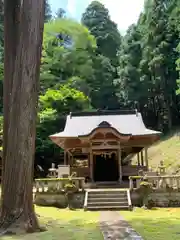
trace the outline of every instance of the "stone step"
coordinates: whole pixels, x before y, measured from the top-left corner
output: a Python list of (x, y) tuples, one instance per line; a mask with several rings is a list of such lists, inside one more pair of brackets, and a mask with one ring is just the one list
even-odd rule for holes
[(127, 195), (113, 195), (109, 194), (111, 195), (105, 194), (107, 195), (102, 194), (94, 195), (89, 195), (88, 193), (88, 198), (93, 199), (104, 198), (108, 199), (111, 198), (120, 199), (127, 198)]
[(127, 192), (115, 192), (117, 191), (113, 192), (112, 191), (110, 192), (101, 192), (103, 191), (97, 192), (98, 191), (94, 192), (88, 192), (89, 195), (102, 195), (100, 194), (107, 195), (111, 195), (115, 196), (113, 195), (123, 196), (127, 194)]
[(129, 182), (125, 184), (115, 185), (105, 185), (107, 186), (103, 185), (95, 185), (90, 188), (95, 189), (103, 189), (101, 188), (107, 189), (111, 188), (112, 189), (118, 189), (116, 188), (120, 189), (125, 188), (129, 188)]
[(120, 206), (89, 206), (85, 209), (88, 210), (104, 210), (104, 209), (108, 210), (112, 210), (112, 209), (116, 210), (120, 209), (121, 210), (128, 210), (129, 208), (128, 204), (127, 206), (123, 206), (119, 205)]
[(127, 201), (127, 197), (113, 198), (110, 197), (106, 198), (107, 197), (103, 198), (104, 197), (98, 198), (88, 197), (88, 202), (105, 202), (107, 200), (111, 202), (115, 202), (120, 201), (118, 202)]
[(102, 188), (100, 189), (89, 189), (88, 192), (116, 192), (121, 193), (126, 192), (126, 189), (122, 189), (118, 188), (119, 189), (115, 188), (114, 189), (110, 188)]
[(129, 209), (128, 203), (127, 192), (126, 190), (114, 189), (99, 189), (94, 190), (94, 189), (92, 190), (88, 190), (87, 203), (87, 204), (85, 207), (86, 210), (97, 210), (104, 209), (108, 210), (109, 209)]
[(98, 202), (94, 203), (96, 202), (91, 203), (93, 202), (88, 202), (88, 206), (87, 204), (88, 208), (90, 206), (105, 206), (103, 207), (108, 206), (127, 206), (128, 204), (128, 202), (126, 201), (124, 202)]
[(114, 193), (119, 194), (123, 194), (127, 192), (125, 191), (107, 191), (103, 190), (105, 191), (89, 191), (89, 193), (94, 194), (102, 193), (107, 194), (111, 194), (109, 193), (114, 194), (116, 194)]

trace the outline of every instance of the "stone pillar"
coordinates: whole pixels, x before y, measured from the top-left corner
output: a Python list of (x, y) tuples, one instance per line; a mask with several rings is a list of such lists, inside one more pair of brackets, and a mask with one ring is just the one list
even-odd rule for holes
[(147, 171), (149, 167), (148, 164), (148, 150), (146, 146), (145, 148), (145, 161), (147, 169)]
[(119, 146), (118, 153), (118, 157), (117, 155), (118, 159), (119, 171), (119, 181), (121, 184), (122, 180), (122, 168), (121, 155), (121, 149)]

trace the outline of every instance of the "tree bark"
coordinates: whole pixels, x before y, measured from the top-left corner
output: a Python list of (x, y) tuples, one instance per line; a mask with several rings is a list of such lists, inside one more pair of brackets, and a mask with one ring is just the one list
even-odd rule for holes
[(34, 162), (36, 123), (38, 99), (38, 93), (40, 65), (44, 19), (44, 0), (5, 0), (5, 58), (4, 67), (5, 71), (4, 90), (4, 127), (3, 148), (2, 181), (2, 196), (1, 205), (0, 228), (5, 229), (16, 221), (19, 227), (32, 232), (40, 229), (38, 223), (34, 210), (33, 203), (33, 184)]

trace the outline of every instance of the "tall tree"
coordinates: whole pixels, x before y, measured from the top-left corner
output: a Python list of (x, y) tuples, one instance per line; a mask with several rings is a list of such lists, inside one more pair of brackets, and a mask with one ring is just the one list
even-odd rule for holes
[(56, 18), (65, 18), (66, 16), (66, 12), (63, 8), (59, 8), (56, 13)]
[(38, 80), (39, 76), (41, 52), (43, 28), (44, 24), (44, 0), (35, 1), (33, 0), (13, 0), (5, 0), (5, 59), (4, 63), (5, 67), (4, 94), (4, 127), (3, 150), (2, 192), (0, 226), (1, 230), (5, 230), (18, 219), (18, 227), (32, 232), (39, 230), (38, 222), (34, 211), (33, 202), (33, 195), (32, 191), (33, 185), (33, 177), (35, 142), (35, 136), (38, 94)]
[(2, 114), (3, 102), (3, 80), (2, 82), (3, 78), (3, 69), (4, 53), (4, 6), (3, 6), (4, 4), (2, 0), (0, 0), (0, 114)]
[(177, 76), (176, 67), (175, 63), (177, 58), (176, 48), (178, 43), (178, 33), (173, 20), (172, 12), (174, 12), (175, 4), (176, 0), (172, 1), (166, 0), (149, 0), (145, 2), (145, 7), (143, 12), (140, 16), (139, 20), (136, 26), (129, 30), (123, 40), (122, 48), (120, 54), (119, 80), (120, 92), (120, 96), (124, 101), (127, 104), (137, 101), (142, 112), (151, 125), (151, 127), (157, 127), (161, 130), (170, 130), (176, 119), (179, 113), (177, 106), (176, 88), (177, 86), (176, 82)]
[(119, 78), (115, 80), (115, 83), (119, 89), (118, 90), (118, 95), (123, 101), (124, 105), (133, 105), (134, 101), (138, 101), (141, 95), (144, 93), (141, 86), (140, 81), (139, 64), (141, 60), (142, 55), (141, 40), (141, 35), (136, 26), (132, 25), (133, 26), (130, 26), (126, 34), (123, 39), (121, 46), (121, 49), (119, 55), (120, 57), (118, 71)]
[(178, 36), (179, 34), (178, 45), (176, 49), (178, 56), (176, 62), (177, 68), (178, 74), (179, 72), (179, 77), (177, 81), (178, 85), (178, 89), (177, 92), (179, 96), (180, 92), (180, 1), (176, 0), (173, 0), (172, 8), (171, 15), (171, 22), (176, 30), (177, 30)]
[(116, 90), (113, 82), (114, 78), (114, 75), (117, 69), (113, 67), (110, 61), (110, 59), (102, 55), (95, 55), (93, 59), (93, 67), (94, 71), (92, 76), (88, 81), (91, 90), (90, 95), (91, 101), (93, 108), (98, 109), (117, 109), (119, 106), (118, 99), (116, 95)]
[(118, 100), (116, 96), (116, 92), (115, 87), (113, 83), (117, 76), (117, 71), (116, 69), (118, 65), (118, 52), (120, 48), (121, 41), (121, 37), (116, 25), (111, 19), (109, 15), (108, 9), (106, 9), (104, 5), (98, 1), (93, 1), (87, 8), (83, 15), (81, 20), (84, 25), (90, 30), (91, 34), (95, 36), (97, 43), (97, 48), (96, 53), (93, 57), (94, 69), (94, 74), (90, 80), (92, 90), (91, 94), (92, 102), (92, 107), (103, 109), (101, 108), (112, 109), (119, 107)]
[[(159, 124), (158, 124), (161, 129), (165, 128), (170, 130), (172, 127), (172, 122), (174, 109), (174, 105), (176, 105), (176, 83), (177, 75), (176, 71), (175, 60), (177, 56), (175, 49), (176, 49), (178, 36), (176, 30), (172, 28), (169, 22), (169, 18), (171, 6), (171, 1), (167, 0), (153, 0), (155, 1), (150, 1), (151, 5), (147, 7), (146, 14), (146, 34), (144, 40), (145, 45), (144, 52), (144, 60), (148, 63), (148, 67), (150, 71), (150, 75), (152, 84), (152, 89), (159, 106), (158, 114)], [(177, 112), (174, 113), (177, 115)]]
[(112, 21), (109, 15), (108, 9), (106, 9), (104, 5), (98, 1), (93, 1), (87, 8), (83, 15), (82, 16), (82, 22), (90, 31), (92, 35), (94, 35), (97, 41), (98, 51), (98, 53), (105, 56), (110, 59), (113, 66), (117, 66), (118, 62), (118, 58), (117, 54), (119, 50), (120, 46), (121, 38), (120, 34), (117, 28), (117, 24)]
[(2, 59), (3, 51), (4, 36), (3, 32), (4, 26), (3, 27), (4, 23), (3, 25), (4, 21), (4, 4), (2, 0), (0, 0), (0, 60)]
[(47, 22), (52, 19), (52, 14), (51, 7), (48, 1), (50, 0), (44, 0), (44, 9), (45, 7), (44, 16), (44, 21)]

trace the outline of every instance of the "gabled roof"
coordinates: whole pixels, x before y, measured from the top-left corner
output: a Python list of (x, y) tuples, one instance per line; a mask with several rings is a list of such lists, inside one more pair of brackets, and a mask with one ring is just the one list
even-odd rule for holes
[(140, 112), (135, 111), (98, 111), (94, 112), (90, 112), (72, 113), (67, 116), (66, 123), (64, 131), (50, 136), (51, 137), (77, 137), (90, 135), (93, 130), (99, 128), (106, 127), (110, 127), (114, 129), (121, 134), (130, 135), (154, 135), (162, 133), (160, 132), (154, 131), (146, 128), (143, 121), (142, 117)]

